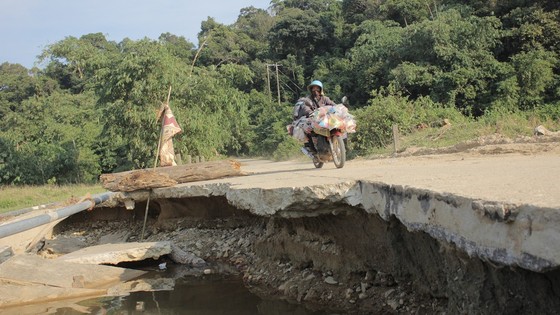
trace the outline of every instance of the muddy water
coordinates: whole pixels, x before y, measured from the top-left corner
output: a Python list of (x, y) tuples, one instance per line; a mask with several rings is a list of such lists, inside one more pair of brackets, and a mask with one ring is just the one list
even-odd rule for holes
[[(127, 296), (115, 297), (104, 297), (85, 300), (68, 306), (57, 307), (52, 314), (179, 314), (206, 315), (228, 314), (233, 315), (240, 314), (269, 314), (279, 315), (283, 314), (312, 315), (331, 314), (324, 312), (316, 312), (306, 309), (302, 306), (290, 304), (286, 302), (277, 300), (264, 300), (253, 294), (245, 287), (238, 276), (230, 275), (188, 275), (176, 280), (173, 290), (145, 292), (134, 292)], [(173, 274), (177, 274), (177, 270), (166, 272), (152, 272), (145, 277), (152, 279)]]

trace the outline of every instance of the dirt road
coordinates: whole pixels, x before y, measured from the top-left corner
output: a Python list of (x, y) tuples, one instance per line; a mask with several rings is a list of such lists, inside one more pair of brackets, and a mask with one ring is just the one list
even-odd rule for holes
[(560, 142), (539, 144), (512, 144), (483, 146), (457, 153), (425, 155), (375, 159), (355, 159), (350, 161), (341, 169), (336, 169), (333, 163), (328, 163), (321, 169), (315, 169), (310, 160), (303, 159), (295, 161), (279, 162), (252, 160), (242, 161), (242, 170), (252, 172), (259, 176), (240, 177), (224, 180), (240, 187), (260, 187), (264, 189), (288, 186), (296, 186), (301, 187), (324, 183), (357, 179), (382, 182), (387, 184), (407, 186), (472, 198), (517, 204), (527, 204), (560, 209)]

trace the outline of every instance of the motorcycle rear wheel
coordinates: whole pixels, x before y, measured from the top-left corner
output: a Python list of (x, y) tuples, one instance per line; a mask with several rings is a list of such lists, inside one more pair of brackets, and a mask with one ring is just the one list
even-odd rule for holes
[(342, 136), (334, 136), (330, 138), (331, 151), (334, 163), (337, 168), (341, 168), (344, 166), (346, 159), (346, 151), (344, 143)]

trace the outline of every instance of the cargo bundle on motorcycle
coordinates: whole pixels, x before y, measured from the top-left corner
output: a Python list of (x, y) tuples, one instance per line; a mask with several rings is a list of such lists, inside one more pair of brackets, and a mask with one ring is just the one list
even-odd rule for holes
[[(305, 144), (302, 150), (306, 155), (313, 159), (314, 167), (321, 168), (324, 163), (332, 160), (337, 168), (343, 168), (346, 158), (346, 151), (344, 139), (346, 139), (348, 133), (354, 133), (356, 129), (356, 122), (353, 116), (348, 111), (347, 107), (341, 104), (333, 106), (326, 106), (320, 107), (315, 110), (307, 117), (302, 117), (294, 121), (289, 127), (290, 134), (300, 142)], [(294, 113), (298, 112), (300, 104), (296, 103), (294, 109)]]

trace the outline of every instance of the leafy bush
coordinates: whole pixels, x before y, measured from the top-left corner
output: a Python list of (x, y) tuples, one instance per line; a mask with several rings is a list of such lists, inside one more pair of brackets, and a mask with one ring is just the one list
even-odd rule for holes
[(556, 103), (552, 103), (543, 105), (535, 110), (535, 114), (541, 119), (546, 121), (549, 120), (554, 120), (560, 123), (560, 102), (554, 102)]
[(374, 91), (373, 96), (369, 103), (366, 107), (358, 109), (354, 112), (357, 122), (357, 132), (352, 137), (353, 149), (363, 153), (366, 153), (376, 148), (388, 146), (393, 140), (392, 126), (397, 124), (400, 135), (406, 135), (419, 128), (440, 126), (444, 124), (444, 119), (456, 123), (463, 122), (467, 120), (459, 111), (453, 108), (449, 108), (433, 102), (430, 98), (422, 97), (412, 100), (398, 92), (390, 91), (388, 93), (382, 92)]

